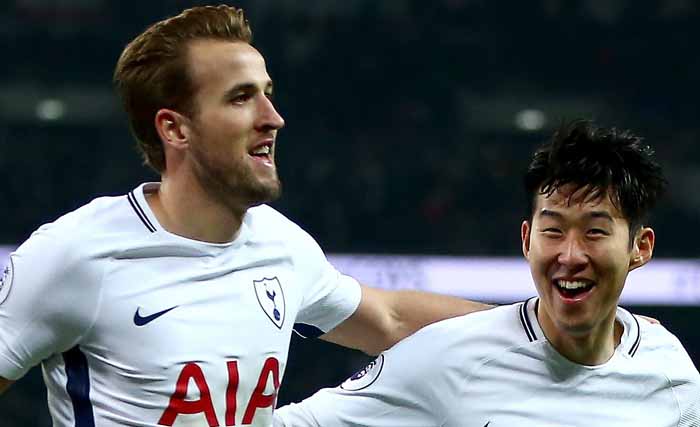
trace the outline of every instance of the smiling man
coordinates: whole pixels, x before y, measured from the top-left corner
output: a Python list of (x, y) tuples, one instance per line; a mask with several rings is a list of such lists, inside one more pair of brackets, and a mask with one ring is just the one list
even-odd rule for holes
[(536, 151), (524, 179), (528, 200), (526, 217), (521, 226), (522, 247), (539, 296), (520, 303), (433, 324), (402, 341), (336, 389), (325, 389), (300, 403), (282, 408), (275, 413), (277, 427), (333, 426), (338, 427), (460, 427), (626, 426), (687, 427), (700, 425), (700, 375), (678, 340), (662, 326), (638, 319), (617, 305), (629, 272), (646, 264), (654, 253), (655, 233), (647, 224), (647, 216), (666, 184), (659, 167), (652, 157), (652, 150), (631, 133), (596, 127), (584, 120), (563, 125), (550, 140)]
[(35, 365), (42, 364), (53, 424), (57, 427), (176, 426), (223, 426), (246, 425), (269, 427), (285, 368), (292, 331), (376, 354), (430, 322), (485, 308), (463, 300), (416, 292), (386, 292), (364, 286), (333, 269), (314, 239), (266, 203), (277, 198), (282, 191), (275, 164), (275, 145), (284, 121), (272, 103), (273, 85), (262, 56), (251, 44), (251, 32), (242, 10), (231, 7), (196, 7), (151, 26), (127, 45), (117, 63), (114, 79), (145, 162), (161, 175), (160, 182), (142, 184), (124, 196), (100, 198), (40, 228), (14, 252), (0, 279), (0, 393)]
[[(564, 357), (584, 365), (598, 365), (607, 361), (613, 353), (623, 331), (622, 324), (615, 322), (617, 306), (628, 272), (646, 263), (651, 258), (655, 235), (651, 228), (631, 225), (618, 207), (620, 195), (609, 189), (603, 190), (590, 186), (580, 187), (574, 184), (546, 183), (535, 199), (534, 213), (530, 221), (524, 221), (522, 225), (523, 252), (529, 263), (538, 294), (538, 320), (548, 340)], [(636, 212), (628, 212), (636, 222), (644, 206), (627, 207)]]

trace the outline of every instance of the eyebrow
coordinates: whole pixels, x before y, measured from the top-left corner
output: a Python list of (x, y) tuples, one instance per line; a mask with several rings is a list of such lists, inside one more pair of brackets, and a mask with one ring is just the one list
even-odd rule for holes
[[(605, 211), (590, 211), (592, 212), (587, 212), (584, 216), (588, 218), (595, 219), (602, 219), (606, 220), (610, 222), (615, 222), (612, 216), (609, 212)], [(548, 217), (562, 219), (563, 216), (560, 212), (546, 209), (539, 210), (539, 217)]]
[[(257, 85), (251, 82), (247, 82), (245, 83), (241, 83), (236, 85), (229, 89), (226, 93), (226, 97), (230, 97), (240, 92), (249, 92), (254, 91), (258, 89)], [(265, 85), (265, 90), (269, 90), (270, 93), (273, 89), (273, 85), (272, 81), (268, 81)]]

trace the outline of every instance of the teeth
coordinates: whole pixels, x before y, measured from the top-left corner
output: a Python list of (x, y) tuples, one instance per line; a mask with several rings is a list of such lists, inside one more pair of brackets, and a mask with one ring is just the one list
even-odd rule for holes
[(254, 150), (252, 153), (256, 155), (265, 155), (270, 154), (271, 148), (269, 145), (263, 145)]
[(591, 284), (590, 283), (581, 281), (576, 281), (558, 280), (557, 282), (557, 286), (561, 288), (568, 289), (578, 289), (582, 288), (587, 287)]

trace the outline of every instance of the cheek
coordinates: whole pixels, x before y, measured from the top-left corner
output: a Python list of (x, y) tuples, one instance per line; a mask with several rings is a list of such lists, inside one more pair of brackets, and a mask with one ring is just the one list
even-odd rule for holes
[(629, 267), (629, 254), (626, 246), (623, 247), (614, 247), (600, 248), (600, 250), (595, 253), (595, 261), (599, 270), (600, 270), (610, 277), (610, 279), (616, 283), (620, 283), (624, 281)]
[(531, 241), (528, 259), (533, 274), (537, 276), (544, 276), (548, 275), (548, 269), (555, 263), (557, 256), (557, 250), (556, 245), (543, 239), (532, 239)]
[(244, 109), (240, 109), (236, 110), (231, 107), (223, 107), (215, 110), (210, 110), (200, 115), (200, 121), (201, 127), (210, 136), (220, 135), (221, 137), (234, 135), (244, 133), (251, 127), (246, 125), (248, 122), (252, 123), (249, 119), (249, 113)]
[(555, 257), (558, 252), (558, 244), (556, 240), (550, 239), (545, 238), (541, 236), (536, 236), (532, 235), (530, 242), (530, 257), (534, 256), (538, 260), (544, 260), (549, 259)]

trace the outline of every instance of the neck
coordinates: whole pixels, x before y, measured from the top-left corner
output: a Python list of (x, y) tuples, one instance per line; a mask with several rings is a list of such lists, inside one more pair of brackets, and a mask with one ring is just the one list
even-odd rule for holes
[(582, 365), (593, 366), (605, 363), (613, 356), (615, 349), (620, 343), (623, 330), (623, 326), (616, 321), (614, 310), (611, 317), (601, 322), (591, 330), (584, 333), (571, 333), (556, 325), (543, 313), (544, 309), (540, 303), (537, 316), (542, 329), (551, 345), (562, 355), (571, 361)]
[(218, 199), (204, 189), (196, 179), (180, 179), (176, 176), (169, 176), (164, 173), (158, 192), (147, 196), (147, 200), (160, 225), (169, 232), (186, 238), (213, 243), (225, 243), (233, 241), (238, 235), (246, 208), (235, 210)]

